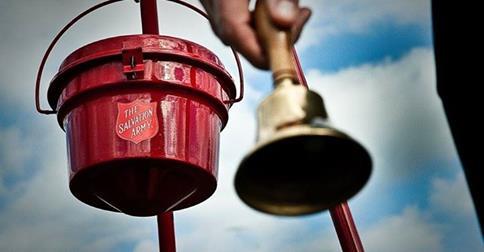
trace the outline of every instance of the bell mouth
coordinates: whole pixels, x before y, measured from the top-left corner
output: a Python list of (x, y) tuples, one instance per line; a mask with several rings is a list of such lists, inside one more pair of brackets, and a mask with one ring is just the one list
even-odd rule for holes
[(317, 128), (304, 125), (299, 125), (278, 131), (272, 138), (257, 145), (253, 151), (244, 158), (235, 176), (235, 188), (239, 197), (249, 206), (259, 211), (275, 215), (292, 216), (306, 215), (323, 211), (333, 207), (349, 199), (361, 190), (369, 179), (372, 165), (371, 158), (365, 148), (355, 141), (341, 132), (331, 128)]

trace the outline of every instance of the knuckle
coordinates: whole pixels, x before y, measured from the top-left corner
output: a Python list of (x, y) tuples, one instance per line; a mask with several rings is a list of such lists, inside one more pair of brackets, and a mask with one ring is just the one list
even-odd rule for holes
[(217, 34), (224, 44), (228, 45), (232, 43), (234, 40), (234, 36), (236, 35), (234, 32), (235, 28), (233, 24), (234, 23), (226, 22), (218, 22), (217, 27)]

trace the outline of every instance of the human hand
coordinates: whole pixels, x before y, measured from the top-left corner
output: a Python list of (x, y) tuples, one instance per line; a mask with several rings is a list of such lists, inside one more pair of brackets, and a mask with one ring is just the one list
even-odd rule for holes
[[(210, 21), (213, 30), (217, 36), (221, 39), (224, 44), (231, 46), (240, 53), (257, 68), (268, 69), (269, 65), (265, 52), (261, 44), (258, 40), (253, 25), (253, 16), (248, 8), (249, 0), (200, 0), (210, 17)], [(311, 11), (307, 8), (299, 6), (298, 0), (265, 0), (269, 11), (269, 15), (274, 25), (284, 30), (290, 30), (294, 42), (297, 40), (305, 24), (311, 15)]]

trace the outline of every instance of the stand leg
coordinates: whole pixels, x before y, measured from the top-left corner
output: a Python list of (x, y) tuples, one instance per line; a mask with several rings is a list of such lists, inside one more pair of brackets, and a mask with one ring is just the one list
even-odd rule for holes
[(157, 5), (156, 0), (140, 0), (141, 19), (142, 23), (142, 28), (143, 34), (159, 34), (158, 21), (157, 9)]
[(353, 220), (350, 209), (346, 201), (345, 202), (331, 209), (330, 208), (330, 212), (334, 225), (341, 247), (343, 252), (365, 252), (363, 247), (356, 227)]
[[(160, 252), (176, 252), (175, 234), (173, 218), (173, 212), (169, 212), (165, 213), (162, 213), (157, 216), (158, 232), (159, 244)], [(141, 14), (142, 30), (143, 34), (159, 34), (158, 20), (157, 9), (157, 5), (156, 0), (140, 0), (140, 8)]]
[(160, 252), (176, 252), (175, 234), (174, 227), (173, 216), (173, 212), (167, 212), (165, 213), (159, 214), (157, 217), (158, 230), (159, 244)]

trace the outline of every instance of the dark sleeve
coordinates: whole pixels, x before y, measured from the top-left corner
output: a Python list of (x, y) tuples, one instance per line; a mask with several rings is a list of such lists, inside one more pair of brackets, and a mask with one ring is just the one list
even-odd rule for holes
[(482, 235), (482, 198), (479, 189), (479, 185), (482, 180), (480, 173), (484, 166), (484, 91), (484, 82), (481, 78), (484, 74), (484, 65), (482, 55), (482, 49), (484, 45), (481, 40), (484, 29), (481, 25), (484, 14), (478, 6), (478, 2), (467, 1), (463, 2), (442, 0), (432, 0), (432, 14), (435, 56), (436, 64), (438, 93), (443, 103), (446, 115), (473, 200), (477, 215), (479, 219)]

